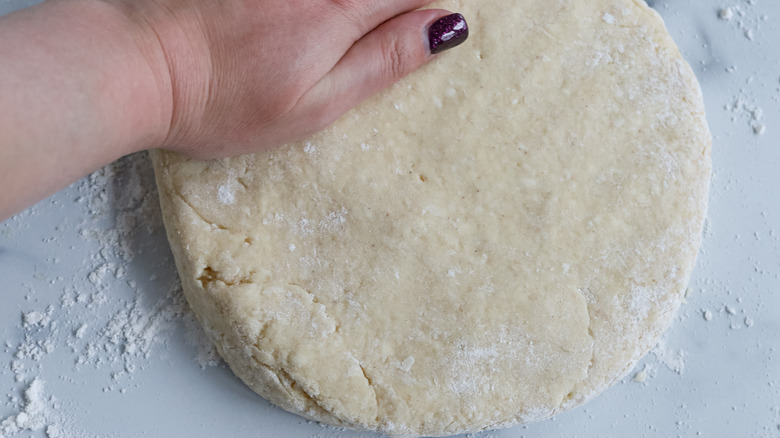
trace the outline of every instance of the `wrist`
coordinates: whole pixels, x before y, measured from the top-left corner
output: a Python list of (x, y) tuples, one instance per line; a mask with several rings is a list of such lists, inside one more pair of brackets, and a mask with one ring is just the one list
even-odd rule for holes
[(74, 0), (84, 3), (84, 7), (89, 9), (96, 30), (107, 35), (107, 42), (102, 46), (113, 62), (104, 63), (110, 68), (105, 72), (112, 77), (109, 81), (109, 91), (118, 101), (112, 102), (112, 109), (117, 111), (118, 123), (118, 132), (125, 132), (126, 141), (122, 144), (119, 156), (146, 149), (159, 147), (164, 144), (170, 132), (173, 108), (173, 83), (165, 53), (158, 37), (148, 23), (134, 14), (121, 3), (101, 0)]
[(198, 127), (210, 95), (211, 60), (209, 47), (203, 27), (203, 20), (198, 8), (191, 8), (186, 0), (165, 8), (153, 1), (97, 0), (111, 5), (126, 19), (139, 52), (146, 61), (155, 79), (157, 94), (162, 98), (159, 105), (165, 118), (163, 132), (155, 146), (176, 149), (198, 137)]
[(129, 18), (120, 7), (103, 0), (52, 0), (19, 12), (22, 17), (16, 17), (16, 38), (33, 42), (33, 56), (43, 57), (38, 65), (31, 65), (34, 74), (40, 75), (41, 90), (36, 89), (36, 96), (56, 112), (69, 111), (63, 116), (61, 112), (51, 122), (51, 132), (56, 133), (58, 125), (73, 130), (73, 151), (101, 165), (127, 154), (158, 146), (164, 141), (169, 131), (171, 118), (171, 79), (161, 50), (153, 32)]

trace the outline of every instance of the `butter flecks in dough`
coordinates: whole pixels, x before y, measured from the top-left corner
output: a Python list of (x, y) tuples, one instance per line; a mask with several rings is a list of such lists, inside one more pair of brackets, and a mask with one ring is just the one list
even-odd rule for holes
[(640, 1), (493, 0), (476, 2), (446, 1), (433, 5), (465, 14), (473, 32), (470, 41), (349, 113), (329, 129), (309, 139), (269, 152), (202, 164), (163, 151), (153, 153), (166, 225), (187, 298), (224, 358), (248, 385), (280, 407), (326, 423), (399, 435), (445, 435), (539, 420), (588, 400), (627, 373), (657, 340), (677, 310), (697, 254), (706, 206), (710, 169), (710, 141), (698, 84), (656, 14)]

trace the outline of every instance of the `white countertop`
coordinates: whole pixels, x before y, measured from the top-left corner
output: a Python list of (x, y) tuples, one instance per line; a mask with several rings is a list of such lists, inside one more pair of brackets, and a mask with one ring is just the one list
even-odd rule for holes
[[(325, 428), (275, 408), (245, 387), (206, 347), (180, 295), (175, 270), (162, 227), (150, 166), (144, 154), (123, 159), (0, 225), (0, 274), (2, 279), (0, 314), (0, 421), (26, 411), (32, 431), (23, 431), (20, 436), (59, 436), (320, 437), (368, 438), (378, 436)], [(780, 0), (667, 0), (649, 2), (666, 20), (668, 27), (701, 82), (714, 139), (711, 201), (702, 250), (690, 286), (690, 295), (662, 343), (624, 380), (587, 405), (541, 423), (474, 435), (478, 437), (780, 437), (780, 46)], [(0, 15), (33, 3), (23, 0), (1, 0)], [(731, 6), (731, 19), (719, 18), (719, 11)], [(26, 403), (23, 392), (40, 392)]]

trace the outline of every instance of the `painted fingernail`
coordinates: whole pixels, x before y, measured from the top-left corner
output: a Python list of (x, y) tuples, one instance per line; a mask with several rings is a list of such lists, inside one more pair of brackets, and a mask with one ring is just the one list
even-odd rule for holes
[(437, 54), (462, 44), (468, 38), (469, 30), (465, 19), (460, 13), (455, 13), (441, 18), (433, 23), (429, 28), (428, 34), (431, 54)]

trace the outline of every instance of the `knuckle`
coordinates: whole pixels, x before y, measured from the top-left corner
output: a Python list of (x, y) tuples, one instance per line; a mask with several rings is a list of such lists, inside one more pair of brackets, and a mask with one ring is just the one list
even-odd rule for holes
[(409, 69), (410, 63), (409, 50), (397, 39), (394, 38), (387, 41), (383, 46), (382, 52), (385, 65), (385, 72), (391, 77), (393, 81), (397, 81), (406, 75)]

